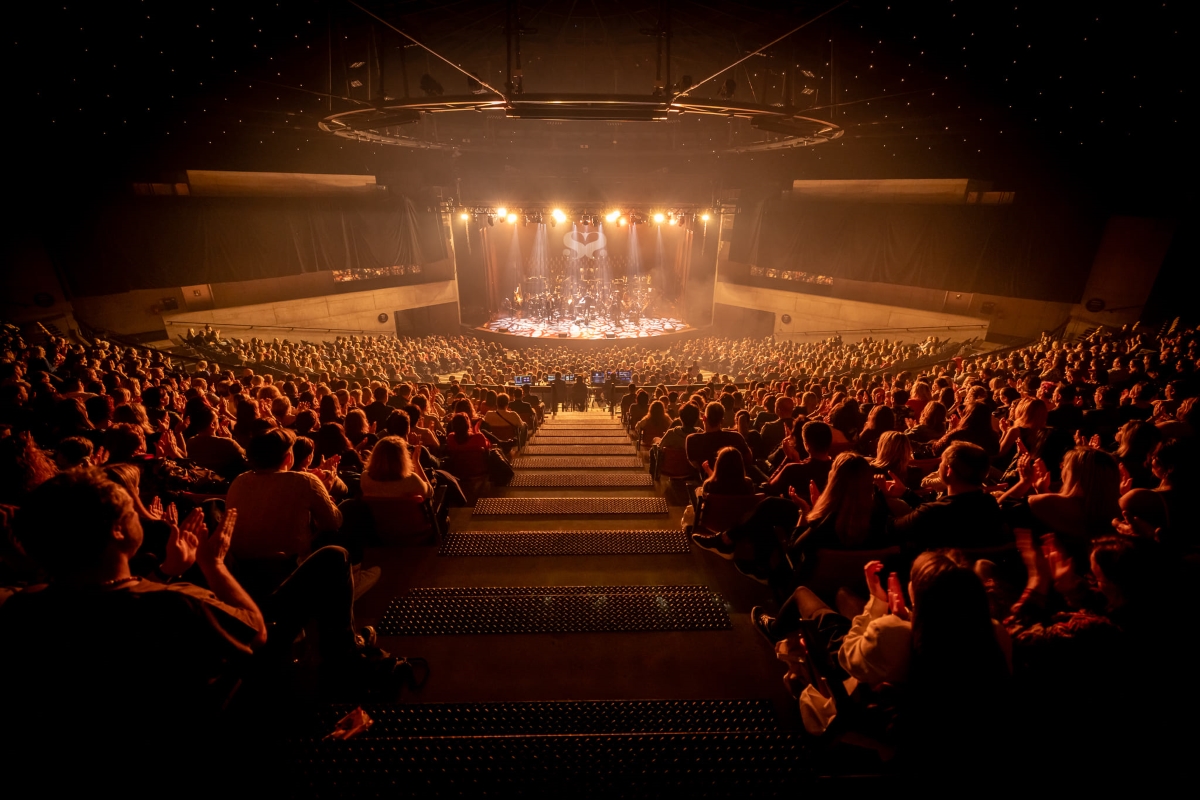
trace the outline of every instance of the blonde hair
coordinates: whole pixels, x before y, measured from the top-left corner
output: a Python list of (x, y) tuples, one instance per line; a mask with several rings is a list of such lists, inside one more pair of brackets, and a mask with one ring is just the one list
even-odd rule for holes
[(912, 391), (912, 397), (915, 399), (928, 402), (932, 399), (932, 388), (928, 383), (921, 381), (914, 384)]
[(1014, 423), (1019, 427), (1041, 429), (1047, 425), (1048, 411), (1046, 404), (1043, 400), (1035, 397), (1025, 397), (1018, 402), (1014, 415)]
[(1078, 447), (1065, 454), (1061, 467), (1062, 485), (1060, 494), (1065, 495), (1079, 494), (1083, 501), (1088, 535), (1099, 536), (1111, 532), (1111, 520), (1121, 515), (1120, 504), (1120, 473), (1117, 460), (1107, 452), (1085, 447)]
[(876, 456), (871, 463), (874, 468), (902, 474), (907, 468), (912, 459), (912, 450), (910, 441), (906, 435), (897, 431), (886, 431), (877, 439)]
[(873, 504), (873, 466), (867, 459), (857, 453), (843, 452), (833, 462), (826, 487), (808, 515), (809, 524), (818, 524), (831, 516), (835, 517), (835, 527), (838, 538), (843, 544), (855, 546), (864, 543), (870, 532), (870, 522)]
[(383, 481), (390, 481), (399, 480), (412, 474), (413, 470), (407, 443), (398, 436), (386, 436), (379, 440), (372, 450), (366, 469), (366, 473), (372, 480)]

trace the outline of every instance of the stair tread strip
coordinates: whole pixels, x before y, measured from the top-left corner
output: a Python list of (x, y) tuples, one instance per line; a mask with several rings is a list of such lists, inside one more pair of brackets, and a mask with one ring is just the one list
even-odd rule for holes
[(565, 555), (683, 554), (690, 553), (690, 543), (682, 530), (653, 530), (516, 531), (495, 532), (485, 531), (467, 531), (450, 533), (439, 548), (439, 556), (520, 556)]
[(530, 515), (545, 516), (646, 515), (667, 514), (669, 509), (666, 499), (661, 497), (620, 497), (501, 498), (481, 498), (477, 500), (472, 515), (483, 516), (518, 516)]
[(380, 621), (379, 632), (385, 635), (422, 635), (591, 633), (684, 630), (726, 630), (732, 626), (721, 598), (705, 586), (619, 586), (563, 587), (521, 587), (426, 588), (392, 600)]

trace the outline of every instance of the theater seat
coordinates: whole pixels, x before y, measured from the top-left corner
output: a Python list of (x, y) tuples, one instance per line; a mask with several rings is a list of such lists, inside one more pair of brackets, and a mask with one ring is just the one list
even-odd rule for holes
[(430, 500), (419, 496), (411, 498), (363, 498), (371, 509), (374, 520), (376, 533), (385, 545), (415, 545), (426, 544), (438, 536), (438, 523)]
[(759, 493), (752, 495), (699, 495), (696, 516), (695, 528), (712, 533), (722, 533), (744, 523), (767, 495)]

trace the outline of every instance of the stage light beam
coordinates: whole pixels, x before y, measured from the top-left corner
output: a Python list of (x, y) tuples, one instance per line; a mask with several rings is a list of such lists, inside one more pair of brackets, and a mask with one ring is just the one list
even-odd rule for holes
[(710, 215), (707, 213), (703, 213), (701, 216), (701, 220), (704, 222), (708, 222), (710, 219)]
[(497, 216), (501, 218), (506, 218), (508, 214), (506, 207), (499, 207), (496, 212)]
[(561, 222), (565, 221), (566, 217), (565, 213), (560, 209), (553, 209), (551, 216), (555, 222)]
[(517, 221), (517, 215), (514, 213), (509, 213), (506, 217), (506, 221), (510, 224), (515, 224)]
[(627, 222), (627, 218), (624, 216), (620, 216), (618, 219), (618, 225), (621, 226), (625, 226)]
[(618, 211), (612, 211), (607, 214), (605, 218), (607, 222), (611, 224), (617, 220), (620, 215)]
[(653, 215), (653, 219), (655, 223), (660, 224), (665, 220), (665, 215), (660, 212)]

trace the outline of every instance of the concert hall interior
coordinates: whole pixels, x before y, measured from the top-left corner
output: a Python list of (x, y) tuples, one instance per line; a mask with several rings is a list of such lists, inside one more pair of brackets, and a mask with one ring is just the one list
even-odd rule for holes
[(1200, 330), (1196, 246), (1190, 2), (911, 0), (23, 0), (4, 8), (7, 113), (0, 264), (0, 793), (16, 798), (126, 792), (174, 796), (740, 798), (941, 792), (1151, 797), (1189, 785), (1200, 693), (1187, 618), (1200, 578)]

